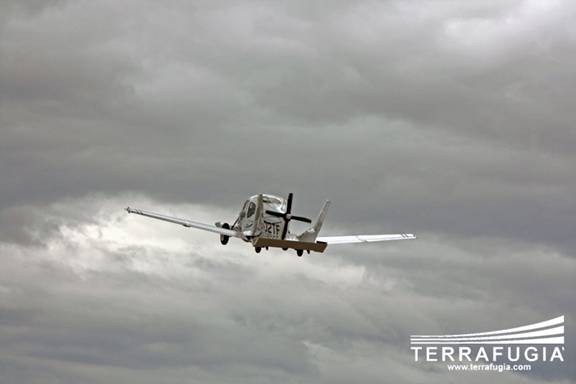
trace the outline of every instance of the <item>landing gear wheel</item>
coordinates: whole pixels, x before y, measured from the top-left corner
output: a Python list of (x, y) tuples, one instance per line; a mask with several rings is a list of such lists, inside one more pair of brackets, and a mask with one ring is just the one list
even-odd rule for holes
[(287, 251), (289, 249), (287, 248), (282, 248), (283, 251)]
[[(227, 244), (229, 240), (229, 236), (224, 235), (220, 235), (220, 241), (222, 245), (226, 245)], [(226, 229), (230, 229), (230, 227), (228, 223), (223, 223), (221, 226), (221, 228)]]
[(298, 257), (301, 257), (303, 254), (303, 250), (299, 249), (296, 251)]
[(255, 251), (256, 253), (260, 253), (261, 251), (261, 247), (255, 247)]

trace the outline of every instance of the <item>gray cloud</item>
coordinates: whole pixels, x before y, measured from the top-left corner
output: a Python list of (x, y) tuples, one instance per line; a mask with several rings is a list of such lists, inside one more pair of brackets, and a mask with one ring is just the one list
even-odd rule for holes
[[(363, 377), (365, 382), (381, 382), (383, 377), (414, 382), (454, 380), (441, 370), (413, 365), (405, 348), (408, 335), (417, 331), (464, 332), (538, 321), (562, 313), (574, 319), (575, 184), (573, 110), (574, 6), (566, 1), (374, 2), (170, 2), (100, 1), (3, 2), (0, 11), (0, 251), (5, 261), (0, 281), (0, 372), (5, 382), (146, 382), (195, 380), (199, 382), (346, 382)], [(222, 250), (213, 237), (122, 216), (119, 208), (134, 203), (206, 221), (232, 220), (244, 197), (259, 192), (282, 193), (296, 192), (296, 210), (303, 215), (317, 210), (324, 197), (334, 200), (326, 232), (416, 232), (421, 240), (407, 244), (330, 249), (329, 254), (302, 261), (274, 253), (259, 257), (238, 245)], [(573, 371), (550, 372), (544, 369), (539, 376), (500, 375), (493, 378), (505, 382), (574, 379)], [(142, 235), (132, 238), (126, 228)]]
[[(573, 282), (574, 260), (544, 249), (486, 239), (478, 244), (431, 237), (423, 241), (379, 247), (330, 249), (329, 254), (297, 258), (290, 253), (274, 252), (258, 255), (237, 241), (222, 249), (210, 234), (199, 234), (164, 223), (151, 223), (123, 214), (116, 208), (127, 196), (114, 201), (97, 198), (63, 202), (45, 211), (46, 216), (59, 218), (58, 234), (45, 238), (46, 247), (3, 245), (0, 251), (6, 264), (0, 275), (2, 304), (0, 323), (3, 361), (7, 368), (0, 377), (17, 382), (35, 380), (35, 369), (45, 368), (63, 382), (121, 380), (160, 380), (166, 375), (175, 382), (189, 376), (201, 381), (270, 381), (345, 382), (354, 376), (363, 382), (375, 382), (384, 377), (410, 377), (412, 381), (444, 382), (451, 377), (440, 368), (414, 365), (406, 347), (409, 334), (421, 332), (457, 332), (492, 329), (532, 322), (563, 313), (571, 320), (574, 316)], [(545, 366), (536, 373), (548, 381), (567, 379), (573, 374), (569, 366), (549, 372)], [(165, 206), (166, 211), (195, 211), (201, 221), (218, 212), (192, 206)], [(514, 374), (494, 377), (500, 382), (523, 382), (529, 379)], [(159, 204), (134, 197), (138, 204)]]
[[(58, 5), (29, 18), (21, 17), (6, 26), (2, 47), (3, 130), (2, 174), (14, 181), (3, 187), (3, 206), (55, 201), (63, 195), (74, 197), (93, 192), (142, 191), (164, 199), (236, 206), (242, 197), (260, 190), (302, 192), (304, 208), (313, 209), (326, 194), (351, 211), (336, 217), (338, 221), (355, 211), (359, 223), (385, 218), (419, 230), (463, 231), (470, 234), (513, 236), (572, 248), (574, 174), (572, 140), (569, 75), (572, 38), (566, 20), (573, 8), (561, 3), (511, 2), (507, 5), (479, 4), (459, 8), (444, 4), (438, 8), (416, 2), (405, 5), (358, 3), (315, 14), (303, 3), (281, 8), (257, 1), (242, 7), (195, 5), (179, 9), (179, 5), (134, 4), (130, 14), (110, 2)], [(356, 204), (351, 197), (371, 205)], [(499, 215), (504, 205), (508, 214)]]

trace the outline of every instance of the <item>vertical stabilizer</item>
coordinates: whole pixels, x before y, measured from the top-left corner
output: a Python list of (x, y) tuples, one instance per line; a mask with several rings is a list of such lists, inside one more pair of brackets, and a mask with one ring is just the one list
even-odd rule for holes
[(308, 242), (315, 242), (321, 229), (331, 202), (327, 200), (324, 204), (313, 225), (307, 230), (298, 236), (297, 236), (299, 241)]

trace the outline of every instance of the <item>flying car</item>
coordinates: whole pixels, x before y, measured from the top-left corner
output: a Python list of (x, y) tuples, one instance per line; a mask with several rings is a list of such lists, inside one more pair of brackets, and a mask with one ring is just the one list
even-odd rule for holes
[[(331, 201), (326, 201), (314, 222), (309, 218), (292, 214), (293, 193), (289, 193), (287, 199), (269, 194), (256, 194), (245, 201), (236, 220), (231, 225), (225, 222), (217, 222), (213, 225), (201, 223), (185, 219), (173, 217), (149, 211), (127, 207), (127, 212), (173, 223), (186, 227), (199, 229), (219, 234), (221, 244), (226, 245), (230, 238), (238, 238), (252, 245), (256, 253), (268, 248), (295, 249), (298, 256), (302, 256), (305, 250), (308, 254), (312, 251), (322, 253), (330, 244), (346, 244), (416, 239), (413, 234), (350, 235), (346, 236), (318, 236), (325, 219)], [(292, 220), (311, 224), (309, 228), (299, 234), (291, 233), (288, 226)]]

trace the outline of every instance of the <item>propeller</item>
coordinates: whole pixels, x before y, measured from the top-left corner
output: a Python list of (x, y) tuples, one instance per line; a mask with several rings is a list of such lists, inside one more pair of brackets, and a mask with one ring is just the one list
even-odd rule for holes
[(293, 193), (289, 193), (288, 197), (287, 202), (286, 212), (280, 212), (269, 210), (265, 210), (266, 213), (272, 216), (279, 217), (283, 219), (285, 224), (283, 230), (281, 239), (285, 239), (288, 231), (288, 224), (290, 220), (294, 220), (308, 223), (312, 223), (311, 219), (301, 216), (292, 215), (291, 212), (292, 207)]

